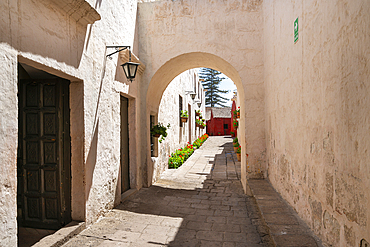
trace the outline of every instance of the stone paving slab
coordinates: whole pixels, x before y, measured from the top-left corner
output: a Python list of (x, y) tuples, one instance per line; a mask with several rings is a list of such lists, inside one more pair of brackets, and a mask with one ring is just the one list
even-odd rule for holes
[(320, 240), (300, 218), (290, 205), (274, 190), (268, 180), (258, 179), (250, 179), (248, 182), (264, 220), (267, 224), (272, 238), (276, 246), (281, 247), (321, 247), (323, 246)]
[(232, 139), (223, 137), (211, 137), (177, 170), (167, 170), (155, 184), (149, 188), (145, 188), (140, 190), (94, 224), (64, 245), (65, 247), (80, 246), (188, 246), (194, 247), (199, 246), (219, 246), (223, 247), (232, 246), (252, 246), (273, 246), (273, 242), (268, 234), (268, 230), (260, 215), (254, 198), (244, 194), (240, 181), (240, 165), (232, 148)]

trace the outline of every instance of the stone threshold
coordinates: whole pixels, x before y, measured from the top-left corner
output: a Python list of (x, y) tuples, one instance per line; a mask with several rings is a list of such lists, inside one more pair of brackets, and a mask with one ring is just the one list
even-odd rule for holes
[(40, 240), (40, 241), (33, 245), (33, 247), (43, 247), (47, 246), (54, 247), (58, 247), (62, 245), (68, 241), (71, 238), (78, 234), (83, 230), (87, 227), (86, 226), (85, 222), (82, 222), (72, 221), (64, 227), (59, 230), (53, 234), (45, 237)]
[(292, 246), (297, 247), (301, 246), (310, 247), (323, 247), (321, 240), (316, 236), (303, 220), (299, 217), (297, 213), (280, 195), (273, 187), (267, 179), (248, 179), (248, 182), (252, 196), (254, 197), (257, 203), (258, 207), (263, 219), (268, 227), (269, 233), (276, 247), (287, 247)]
[(135, 194), (135, 193), (139, 191), (136, 189), (130, 189), (121, 194), (121, 200), (120, 204), (121, 203), (126, 200), (131, 196)]
[[(83, 222), (72, 221), (64, 227), (59, 230), (53, 234), (47, 236), (43, 238), (32, 247), (43, 247), (48, 246), (53, 247), (57, 247), (61, 246), (76, 235), (78, 234), (85, 229), (86, 229), (86, 224), (87, 223)], [(121, 202), (122, 202), (131, 196), (135, 194), (138, 190), (136, 189), (129, 189), (128, 191), (124, 192), (121, 196)]]

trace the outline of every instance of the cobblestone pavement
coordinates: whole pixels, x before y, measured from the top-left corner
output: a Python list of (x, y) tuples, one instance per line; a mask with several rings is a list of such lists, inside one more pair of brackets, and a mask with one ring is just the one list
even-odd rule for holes
[(232, 146), (232, 139), (228, 137), (210, 137), (200, 149), (196, 150), (183, 166), (175, 170), (167, 170), (155, 184), (149, 188), (143, 188), (110, 212), (103, 218), (70, 240), (64, 246), (199, 246), (210, 246), (214, 247), (221, 246), (274, 246), (267, 229), (259, 212), (255, 199), (244, 194), (239, 180), (240, 176), (240, 162), (237, 162)]

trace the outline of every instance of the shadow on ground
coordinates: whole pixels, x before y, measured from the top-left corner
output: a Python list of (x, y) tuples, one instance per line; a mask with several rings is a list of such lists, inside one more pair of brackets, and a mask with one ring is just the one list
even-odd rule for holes
[[(223, 150), (207, 160), (213, 166), (210, 173), (205, 172), (200, 174), (207, 174), (206, 179), (201, 183), (195, 180), (161, 179), (152, 187), (142, 189), (109, 213), (103, 219), (84, 231), (64, 246), (86, 245), (91, 246), (208, 246), (216, 247), (221, 246), (272, 246), (270, 237), (259, 213), (254, 199), (245, 195), (238, 177), (238, 170), (239, 162), (235, 162), (236, 157), (232, 150), (231, 137), (230, 141), (220, 146)], [(183, 189), (190, 188), (193, 182), (193, 189)], [(225, 179), (230, 176), (234, 179)]]

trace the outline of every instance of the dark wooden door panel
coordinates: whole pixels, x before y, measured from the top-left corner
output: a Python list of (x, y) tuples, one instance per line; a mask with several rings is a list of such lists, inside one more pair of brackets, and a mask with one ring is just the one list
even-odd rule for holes
[(129, 168), (129, 139), (128, 118), (128, 99), (122, 96), (121, 97), (121, 194), (129, 189), (130, 189)]
[(19, 86), (19, 146), (18, 169), (19, 179), (18, 200), (20, 200), (21, 210), (19, 217), (19, 222), (21, 226), (54, 229), (58, 229), (70, 221), (70, 149), (69, 126), (69, 81), (61, 79), (49, 79), (47, 80), (21, 80)]

